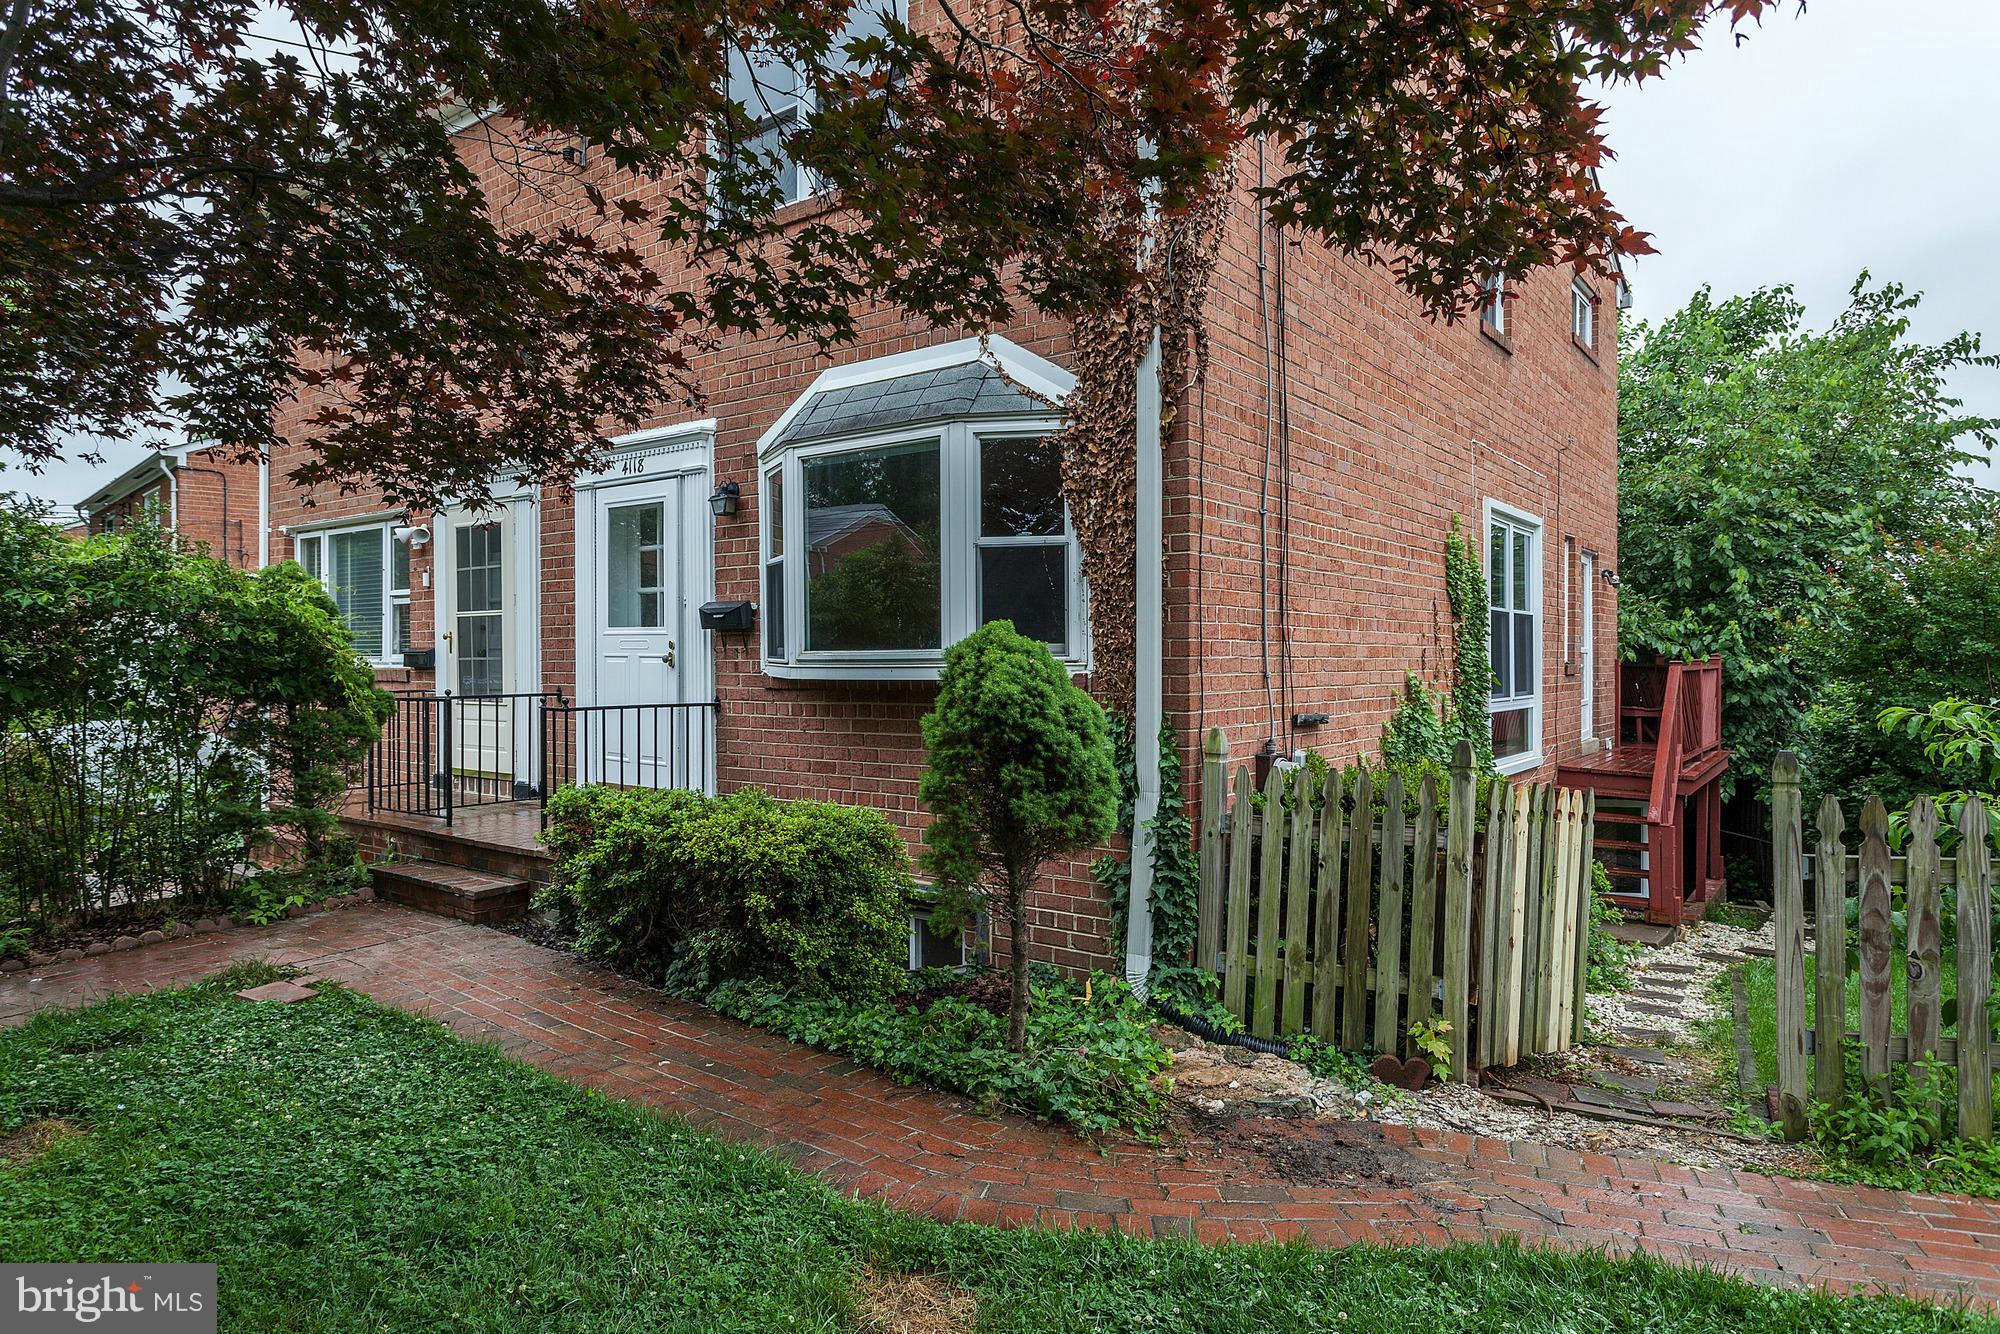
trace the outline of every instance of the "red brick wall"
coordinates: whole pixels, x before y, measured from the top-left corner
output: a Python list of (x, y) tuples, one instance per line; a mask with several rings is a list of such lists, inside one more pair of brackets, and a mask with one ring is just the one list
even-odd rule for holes
[(256, 462), (229, 460), (215, 450), (195, 450), (175, 465), (172, 488), (164, 478), (148, 481), (120, 499), (92, 513), (86, 526), (91, 533), (105, 531), (107, 524), (122, 530), (156, 512), (160, 523), (173, 523), (179, 535), (239, 569), (256, 569), (258, 560), (259, 477)]
[[(1313, 746), (1338, 762), (1371, 753), (1408, 670), (1441, 680), (1450, 637), (1443, 592), (1442, 542), (1454, 512), (1478, 539), (1483, 497), (1530, 511), (1544, 520), (1545, 754), (1550, 761), (1578, 750), (1574, 648), (1561, 642), (1562, 555), (1566, 536), (1599, 553), (1600, 569), (1615, 566), (1615, 339), (1610, 284), (1602, 280), (1596, 360), (1570, 343), (1567, 273), (1540, 273), (1516, 284), (1511, 353), (1482, 335), (1476, 322), (1449, 326), (1424, 320), (1379, 269), (1312, 247), (1285, 248), (1284, 393), (1289, 409), (1291, 504), (1281, 519), (1275, 480), (1266, 506), (1259, 494), (1267, 397), (1256, 218), (1247, 196), (1239, 202), (1209, 308), (1214, 350), (1206, 390), (1186, 406), (1168, 448), (1168, 709), (1181, 728), (1191, 789), (1202, 728), (1224, 726), (1234, 755), (1247, 760), (1269, 735), (1262, 644), (1269, 641), (1279, 750)], [(725, 791), (754, 782), (779, 794), (866, 803), (886, 812), (916, 849), (925, 817), (915, 796), (922, 760), (918, 721), (935, 693), (928, 684), (777, 681), (760, 672), (755, 636), (709, 636), (720, 715), (718, 776)], [(760, 600), (755, 440), (834, 358), (767, 339), (733, 339), (703, 356), (695, 368), (709, 399), (702, 412), (664, 403), (652, 425), (715, 416), (715, 478), (742, 484), (743, 510), (715, 523), (715, 597)], [(1109, 939), (1108, 914), (1082, 859), (1050, 873), (1034, 908), (1031, 951), (1068, 968), (1111, 964), (1123, 947)], [(576, 524), (571, 496), (551, 490), (540, 499), (543, 687), (574, 690)], [(305, 403), (280, 424), (294, 442), (272, 460), (274, 526), (384, 510), (375, 494), (303, 496), (283, 478), (303, 457)], [(970, 330), (930, 330), (884, 309), (862, 317), (860, 338), (836, 356), (844, 364), (947, 341)], [(1599, 718), (1610, 717), (1615, 611), (1610, 588), (1598, 587)], [(1032, 319), (996, 332), (1059, 364), (1068, 357), (1064, 325)], [(563, 211), (541, 194), (494, 191), (511, 223), (553, 222)], [(413, 561), (415, 643), (430, 643), (430, 591), (421, 585), (433, 551)], [(1275, 355), (1277, 238), (1266, 237), (1264, 281)], [(1267, 506), (1268, 594), (1260, 612), (1259, 511)], [(1328, 727), (1295, 734), (1287, 723), (1292, 711), (1330, 712)], [(1288, 655), (1280, 651), (1276, 593), (1283, 588)], [(398, 671), (388, 683), (425, 685), (427, 676)], [(652, 246), (652, 261), (670, 270), (676, 261)], [(289, 542), (274, 536), (273, 558), (290, 555)]]

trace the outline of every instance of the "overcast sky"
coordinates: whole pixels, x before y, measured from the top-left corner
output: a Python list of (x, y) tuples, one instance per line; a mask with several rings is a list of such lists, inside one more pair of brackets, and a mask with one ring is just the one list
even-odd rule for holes
[[(1655, 319), (1678, 308), (1705, 282), (1722, 296), (1789, 281), (1805, 304), (1809, 324), (1821, 328), (1837, 314), (1861, 269), (1925, 294), (1912, 333), (1933, 343), (1966, 329), (1983, 335), (1984, 352), (2000, 352), (2000, 156), (1993, 144), (2000, 113), (2000, 0), (1813, 0), (1802, 17), (1789, 5), (1734, 44), (1724, 23), (1712, 26), (1706, 47), (1656, 81), (1607, 93), (1607, 134), (1618, 157), (1604, 172), (1606, 187), (1633, 225), (1653, 233), (1659, 252), (1631, 264), (1636, 316)], [(1953, 388), (1972, 410), (2000, 418), (2000, 369), (1972, 368), (1956, 377)]]
[[(2000, 158), (1992, 142), (2000, 116), (2000, 0), (1813, 0), (1803, 17), (1786, 7), (1735, 44), (1723, 23), (1712, 28), (1707, 47), (1644, 88), (1616, 88), (1607, 93), (1609, 141), (1619, 157), (1605, 171), (1607, 188), (1633, 225), (1652, 232), (1660, 253), (1631, 265), (1637, 316), (1656, 319), (1678, 307), (1705, 281), (1723, 296), (1785, 281), (1794, 285), (1814, 326), (1832, 320), (1861, 268), (1925, 294), (1915, 333), (1932, 342), (1964, 329), (1981, 332), (1989, 352), (2000, 351)], [(106, 464), (59, 463), (37, 478), (14, 468), (0, 474), (0, 489), (21, 489), (69, 506), (137, 458), (135, 446), (109, 446)], [(2000, 370), (1974, 369), (1960, 374), (1954, 386), (1972, 409), (2000, 417)]]

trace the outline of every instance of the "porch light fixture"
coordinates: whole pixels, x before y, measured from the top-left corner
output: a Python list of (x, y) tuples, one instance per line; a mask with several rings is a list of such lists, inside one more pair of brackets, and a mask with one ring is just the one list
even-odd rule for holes
[(718, 484), (708, 501), (715, 517), (726, 517), (736, 514), (740, 508), (740, 487), (736, 481), (726, 481)]

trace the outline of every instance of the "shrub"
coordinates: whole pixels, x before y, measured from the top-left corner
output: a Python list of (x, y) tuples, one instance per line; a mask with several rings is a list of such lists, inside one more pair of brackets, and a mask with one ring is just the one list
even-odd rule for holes
[(44, 935), (76, 919), (173, 899), (193, 911), (226, 902), (246, 864), (301, 870), (323, 862), (336, 804), (391, 708), (322, 587), (292, 563), (245, 575), (145, 523), (124, 534), (71, 541), (31, 514), (0, 506), (0, 924), (15, 915), (32, 934)]
[(1612, 887), (1608, 871), (1601, 861), (1593, 861), (1591, 869), (1591, 921), (1587, 953), (1586, 987), (1591, 991), (1624, 991), (1632, 985), (1631, 970), (1639, 955), (1641, 947), (1621, 941), (1611, 934), (1607, 928), (1624, 922), (1624, 916), (1612, 898)]
[(1158, 1078), (1170, 1066), (1170, 1055), (1150, 1030), (1144, 1007), (1123, 983), (1097, 973), (1083, 991), (1052, 976), (1034, 983), (1023, 1048), (1009, 1051), (1004, 1017), (957, 994), (911, 995), (859, 1004), (793, 995), (761, 982), (729, 982), (707, 1000), (718, 1011), (818, 1048), (844, 1053), (905, 1083), (921, 1082), (962, 1093), (988, 1105), (1005, 1104), (1039, 1117), (1064, 1119), (1086, 1133), (1125, 1129), (1146, 1133), (1158, 1125), (1165, 1104)]
[(579, 950), (605, 958), (615, 967), (698, 995), (725, 978), (758, 977), (803, 994), (857, 996), (878, 995), (898, 979), (906, 961), (907, 910), (912, 884), (903, 842), (885, 817), (870, 809), (816, 801), (780, 801), (755, 788), (716, 798), (694, 792), (575, 787), (552, 795), (545, 841), (555, 858), (555, 879), (536, 896), (574, 934)]
[(1018, 634), (1009, 621), (988, 623), (947, 651), (936, 706), (922, 720), (927, 757), (919, 794), (934, 812), (922, 861), (940, 884), (946, 921), (962, 921), (978, 906), (1012, 926), (1008, 1047), (1017, 1052), (1023, 1048), (1029, 996), (1025, 904), (1041, 863), (1092, 846), (1112, 833), (1118, 813), (1119, 787), (1103, 710), (1077, 686), (1043, 643)]

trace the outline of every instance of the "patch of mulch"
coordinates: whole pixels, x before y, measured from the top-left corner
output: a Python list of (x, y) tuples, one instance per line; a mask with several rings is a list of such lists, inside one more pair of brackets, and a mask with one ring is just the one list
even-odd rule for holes
[(0, 1162), (12, 1164), (23, 1163), (39, 1157), (59, 1141), (82, 1134), (82, 1127), (61, 1117), (42, 1117), (28, 1122), (16, 1131), (0, 1137)]
[(1380, 1125), (1355, 1121), (1301, 1121), (1268, 1119), (1237, 1121), (1210, 1133), (1214, 1143), (1248, 1150), (1267, 1160), (1274, 1173), (1288, 1184), (1307, 1187), (1393, 1187), (1419, 1190), (1440, 1176), (1435, 1166), (1411, 1155), (1399, 1146), (1388, 1142)]
[(961, 1000), (1004, 1018), (1009, 1013), (1010, 985), (1007, 976), (1000, 971), (971, 971), (966, 973), (946, 975), (933, 984), (907, 994), (896, 1001), (897, 1008), (904, 1012), (926, 1008), (938, 1000), (949, 997)]
[(497, 929), (543, 947), (568, 953), (574, 951), (574, 935), (561, 928), (554, 914), (530, 911), (519, 918), (491, 924)]
[(85, 949), (93, 943), (110, 944), (121, 936), (141, 936), (145, 931), (162, 929), (170, 920), (185, 922), (223, 910), (219, 908), (198, 908), (184, 904), (164, 907), (153, 905), (116, 910), (103, 918), (85, 923), (73, 924), (35, 941), (32, 947), (35, 952), (53, 954), (67, 948)]
[(872, 1334), (963, 1334), (976, 1328), (976, 1306), (973, 1294), (944, 1276), (880, 1271), (872, 1267), (865, 1268), (854, 1287), (859, 1328)]

